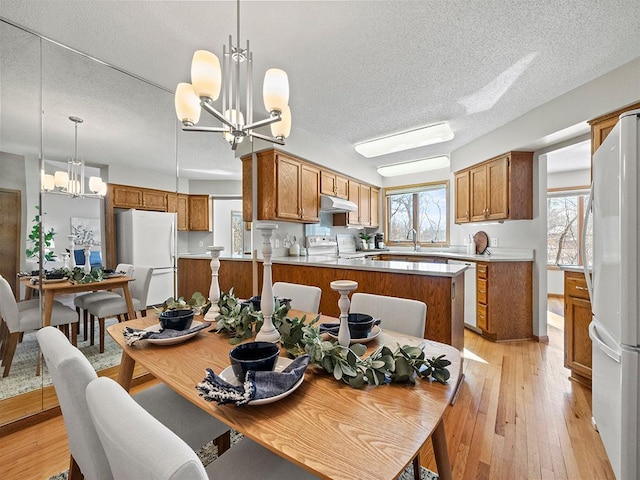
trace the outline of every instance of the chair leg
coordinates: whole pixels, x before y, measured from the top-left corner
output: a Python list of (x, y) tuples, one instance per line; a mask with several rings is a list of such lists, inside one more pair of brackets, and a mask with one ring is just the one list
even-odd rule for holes
[(3, 378), (8, 376), (15, 351), (21, 335), (20, 331), (10, 334), (4, 354), (3, 359), (4, 370), (3, 374)]
[(42, 356), (40, 352), (41, 351), (38, 351), (37, 358), (36, 375), (37, 377), (40, 376), (41, 372), (41, 362)]
[(74, 456), (70, 456), (70, 464), (68, 472), (68, 480), (83, 480), (84, 478), (79, 466), (73, 457)]
[(88, 336), (88, 324), (89, 318), (88, 320), (89, 313), (88, 315), (88, 310), (84, 310), (83, 313), (83, 329), (84, 335), (83, 340), (87, 342)]
[(217, 446), (218, 456), (222, 455), (225, 452), (230, 448), (230, 432), (228, 429), (227, 431), (215, 439), (214, 442)]
[(98, 319), (99, 325), (99, 333), (100, 337), (99, 344), (99, 351), (100, 353), (104, 353), (105, 341), (105, 320), (104, 318), (100, 318)]
[(78, 336), (79, 322), (78, 322), (71, 324), (71, 344), (76, 347), (77, 347), (77, 340)]
[(92, 313), (90, 316), (90, 345), (94, 345), (95, 331), (95, 321), (96, 321), (95, 317)]
[(412, 462), (414, 474), (414, 480), (421, 480), (421, 474), (420, 457), (420, 453), (418, 453), (414, 458)]

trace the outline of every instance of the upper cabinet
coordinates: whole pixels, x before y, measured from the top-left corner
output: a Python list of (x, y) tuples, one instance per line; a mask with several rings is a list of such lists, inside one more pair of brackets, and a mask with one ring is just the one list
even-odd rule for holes
[(321, 194), (333, 196), (345, 199), (348, 199), (348, 178), (327, 170), (323, 170), (321, 173)]
[(599, 117), (591, 120), (587, 123), (591, 124), (592, 156), (617, 123), (619, 116), (623, 113), (631, 110), (640, 109), (640, 102), (636, 103)]
[(357, 211), (345, 213), (335, 213), (333, 223), (336, 226), (356, 226), (377, 227), (379, 224), (379, 217), (378, 213), (379, 205), (379, 189), (357, 181), (348, 179), (348, 199), (356, 204), (358, 207)]
[(189, 196), (186, 194), (169, 193), (167, 199), (167, 211), (173, 213), (177, 213), (177, 231), (189, 231)]
[[(304, 223), (317, 223), (319, 219), (320, 169), (316, 166), (298, 158), (274, 149), (257, 152), (258, 188), (257, 197), (258, 201), (257, 220), (280, 220)], [(243, 166), (243, 220), (252, 221), (252, 157), (249, 155), (242, 158)]]
[(464, 170), (455, 173), (455, 219), (456, 223), (475, 222), (515, 219), (533, 219), (533, 152), (509, 152)]
[(189, 226), (189, 231), (212, 231), (211, 212), (211, 198), (207, 195), (189, 195), (188, 198)]

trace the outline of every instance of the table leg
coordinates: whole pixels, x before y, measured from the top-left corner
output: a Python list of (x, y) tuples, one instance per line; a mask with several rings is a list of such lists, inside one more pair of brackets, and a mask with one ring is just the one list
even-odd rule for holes
[(128, 312), (128, 316), (129, 320), (136, 318), (136, 317), (129, 288), (128, 283), (127, 281), (122, 287), (127, 306)]
[(133, 373), (135, 365), (135, 361), (125, 352), (122, 353), (121, 362), (119, 368), (118, 377), (117, 381), (126, 391), (130, 390)]
[(51, 326), (51, 321), (54, 299), (54, 294), (52, 290), (45, 290), (44, 297), (44, 319), (43, 317), (44, 322), (43, 326)]
[(452, 478), (451, 466), (448, 452), (443, 418), (441, 420), (431, 436), (435, 459), (437, 467), (437, 472), (440, 480), (451, 480)]

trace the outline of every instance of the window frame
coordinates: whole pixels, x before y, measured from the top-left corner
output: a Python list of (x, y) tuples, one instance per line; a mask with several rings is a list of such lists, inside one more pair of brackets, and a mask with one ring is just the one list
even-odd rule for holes
[[(590, 188), (589, 184), (584, 186), (562, 187), (548, 189), (546, 198), (547, 202), (547, 222), (546, 229), (547, 247), (549, 239), (549, 227), (548, 202), (550, 198), (569, 197), (574, 196), (578, 198), (577, 207), (577, 244), (578, 248), (576, 265), (582, 266), (582, 240), (585, 210), (586, 206), (586, 200), (584, 197), (589, 195)], [(547, 249), (547, 261), (546, 266), (550, 269), (555, 269), (564, 264), (549, 263), (548, 247)]]
[(418, 193), (422, 192), (434, 186), (443, 186), (445, 190), (445, 212), (444, 214), (446, 223), (445, 230), (445, 241), (432, 243), (418, 242), (419, 247), (436, 248), (448, 247), (450, 244), (450, 229), (451, 225), (450, 214), (451, 203), (450, 192), (450, 179), (445, 179), (436, 181), (386, 187), (382, 189), (382, 195), (384, 203), (384, 219), (383, 230), (386, 246), (413, 246), (412, 240), (392, 241), (389, 237), (389, 222), (390, 216), (389, 197), (392, 195), (406, 193), (413, 193), (413, 224), (415, 225), (417, 221), (418, 205)]

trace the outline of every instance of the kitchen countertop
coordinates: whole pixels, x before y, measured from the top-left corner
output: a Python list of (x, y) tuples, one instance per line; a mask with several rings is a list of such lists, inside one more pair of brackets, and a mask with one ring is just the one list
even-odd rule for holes
[[(558, 265), (558, 266), (561, 270), (566, 271), (578, 273), (584, 273), (584, 267), (581, 265)], [(591, 266), (588, 270), (591, 272)]]

